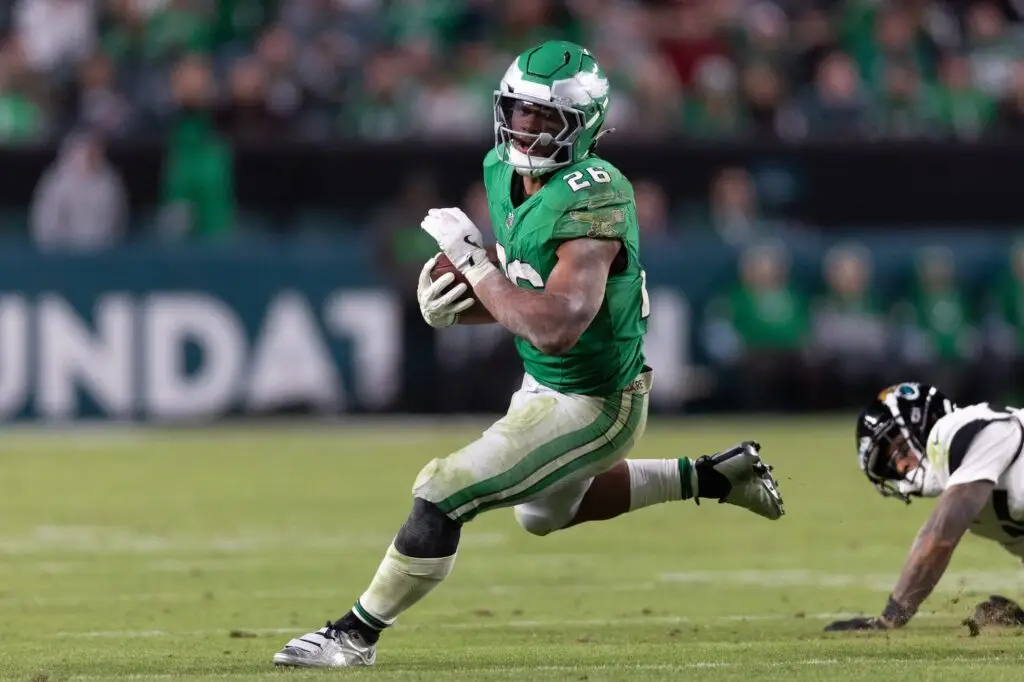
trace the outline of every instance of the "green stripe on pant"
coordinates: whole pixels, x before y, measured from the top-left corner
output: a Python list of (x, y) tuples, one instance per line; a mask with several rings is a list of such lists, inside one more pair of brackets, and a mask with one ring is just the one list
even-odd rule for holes
[[(622, 394), (608, 400), (601, 417), (610, 416), (609, 426), (596, 437), (585, 441), (568, 441), (561, 438), (538, 448), (529, 455), (542, 463), (515, 484), (487, 497), (479, 497), (454, 510), (452, 516), (463, 522), (470, 520), (481, 512), (501, 507), (511, 506), (539, 493), (585, 467), (591, 465), (611, 456), (622, 448), (632, 436), (642, 415), (645, 396), (633, 394)], [(614, 412), (610, 409), (613, 404), (619, 407)], [(570, 442), (581, 443), (575, 447), (570, 446)]]
[(491, 498), (519, 485), (546, 465), (553, 459), (603, 438), (615, 425), (620, 409), (621, 395), (617, 395), (605, 401), (602, 411), (591, 423), (580, 429), (570, 432), (534, 449), (511, 468), (502, 473), (464, 488), (437, 503), (439, 509), (450, 516), (457, 510), (476, 500)]
[(597, 463), (604, 459), (614, 456), (628, 443), (635, 433), (643, 414), (646, 396), (632, 393), (629, 397), (628, 414), (617, 433), (604, 445), (580, 457), (576, 458), (527, 489), (502, 500), (483, 504), (473, 511), (473, 515), (499, 507), (515, 505), (548, 488), (583, 468)]

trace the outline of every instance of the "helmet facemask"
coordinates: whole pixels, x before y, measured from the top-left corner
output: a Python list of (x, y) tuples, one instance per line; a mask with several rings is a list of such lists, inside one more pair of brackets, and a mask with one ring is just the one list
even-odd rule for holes
[[(909, 505), (911, 496), (920, 496), (924, 493), (928, 463), (923, 444), (906, 424), (895, 396), (891, 394), (882, 401), (889, 410), (890, 418), (879, 423), (870, 436), (864, 436), (860, 439), (859, 454), (861, 468), (883, 497), (894, 497)], [(908, 456), (917, 459), (917, 466), (905, 474), (896, 467), (896, 459)]]
[[(919, 496), (923, 490), (926, 472), (927, 460), (920, 452), (895, 429), (895, 438), (883, 433), (878, 440), (872, 441), (866, 438), (860, 455), (862, 469), (883, 497), (895, 497), (909, 504), (911, 495)], [(919, 465), (906, 473), (901, 473), (894, 463), (900, 456), (910, 456), (917, 459)]]
[[(534, 177), (549, 173), (558, 168), (570, 165), (576, 162), (574, 147), (581, 133), (585, 128), (585, 115), (582, 110), (523, 95), (514, 95), (497, 91), (494, 98), (495, 145), (505, 150), (507, 161), (522, 175)], [(524, 118), (532, 116), (530, 130), (523, 130)]]

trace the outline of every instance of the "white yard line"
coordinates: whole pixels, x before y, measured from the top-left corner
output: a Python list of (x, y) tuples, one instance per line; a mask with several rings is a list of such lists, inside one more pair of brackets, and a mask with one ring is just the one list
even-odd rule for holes
[[(658, 580), (668, 583), (744, 586), (768, 589), (790, 589), (795, 587), (829, 589), (862, 589), (879, 592), (889, 592), (899, 576), (895, 573), (842, 573), (793, 569), (789, 570), (698, 571), (659, 574)], [(1019, 592), (1024, 591), (1024, 571), (1017, 570), (991, 571), (950, 572), (944, 575), (937, 589), (943, 592), (1010, 590)]]
[[(337, 602), (352, 599), (352, 590), (340, 588), (318, 590), (276, 591), (261, 590), (246, 591), (211, 588), (198, 589), (193, 592), (150, 592), (113, 595), (101, 594), (92, 594), (57, 596), (14, 596), (0, 597), (0, 607), (32, 606), (61, 608), (95, 604), (140, 603), (154, 602), (176, 604), (240, 601), (312, 601)], [(549, 592), (590, 592), (594, 593), (652, 591), (658, 587), (653, 583), (632, 585), (554, 585), (535, 588)], [(473, 594), (507, 594), (513, 592), (527, 592), (526, 588), (507, 589), (502, 586), (460, 586), (452, 585), (447, 588), (448, 593)]]
[[(346, 548), (377, 548), (383, 553), (394, 538), (393, 533), (339, 534), (312, 534), (302, 528), (283, 528), (273, 531), (242, 532), (236, 535), (205, 538), (185, 537), (172, 537), (140, 533), (130, 528), (111, 526), (83, 526), (41, 525), (22, 535), (0, 535), (0, 556), (29, 556), (41, 554), (66, 556), (115, 553), (149, 555), (156, 554), (170, 554), (169, 559), (179, 559), (175, 554), (194, 552), (233, 554), (256, 551), (285, 550), (313, 552), (320, 551), (337, 552)], [(508, 542), (505, 533), (467, 532), (461, 541), (466, 547), (494, 547)]]
[[(585, 583), (517, 585), (463, 585), (456, 582), (446, 589), (459, 593), (504, 595), (535, 592), (648, 592), (673, 589), (671, 585), (700, 584), (746, 588), (789, 590), (796, 588), (808, 588), (828, 590), (855, 589), (881, 593), (890, 592), (897, 578), (895, 574), (855, 574), (792, 570), (779, 571), (705, 571), (660, 574), (654, 581), (618, 583)], [(110, 594), (74, 594), (61, 596), (15, 595), (0, 597), (0, 606), (68, 607), (87, 604), (153, 602), (168, 603), (201, 603), (207, 601), (335, 601), (351, 598), (351, 591), (340, 587), (314, 590), (225, 590), (208, 586), (189, 592), (151, 592)], [(1024, 573), (1017, 571), (973, 571), (947, 574), (937, 588), (938, 593), (954, 594), (966, 592), (979, 593), (1000, 592), (1014, 594), (1024, 594)]]

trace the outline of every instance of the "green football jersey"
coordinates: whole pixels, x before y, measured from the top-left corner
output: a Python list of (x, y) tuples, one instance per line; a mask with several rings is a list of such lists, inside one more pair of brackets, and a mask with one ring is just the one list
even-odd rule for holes
[(645, 275), (639, 260), (639, 232), (632, 186), (617, 168), (594, 155), (576, 164), (556, 170), (541, 190), (516, 205), (512, 192), (515, 169), (499, 160), (493, 149), (484, 160), (484, 182), (501, 265), (507, 277), (518, 286), (541, 291), (557, 262), (556, 250), (563, 242), (577, 238), (621, 240), (627, 256), (624, 268), (609, 275), (604, 300), (596, 317), (574, 347), (564, 355), (554, 356), (542, 353), (523, 338), (515, 338), (526, 372), (544, 385), (560, 392), (589, 395), (607, 395), (624, 389), (644, 368), (643, 342), (650, 306), (645, 284)]

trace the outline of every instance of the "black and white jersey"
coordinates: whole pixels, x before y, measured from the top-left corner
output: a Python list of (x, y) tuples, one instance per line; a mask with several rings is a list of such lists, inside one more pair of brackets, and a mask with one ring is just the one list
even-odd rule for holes
[(1024, 444), (1024, 410), (982, 403), (957, 409), (937, 421), (929, 433), (927, 445), (928, 468), (925, 487), (938, 493), (956, 485), (985, 479), (996, 484), (991, 499), (971, 525), (972, 533), (998, 542), (1015, 555), (1024, 558), (1024, 459), (1021, 455)]

